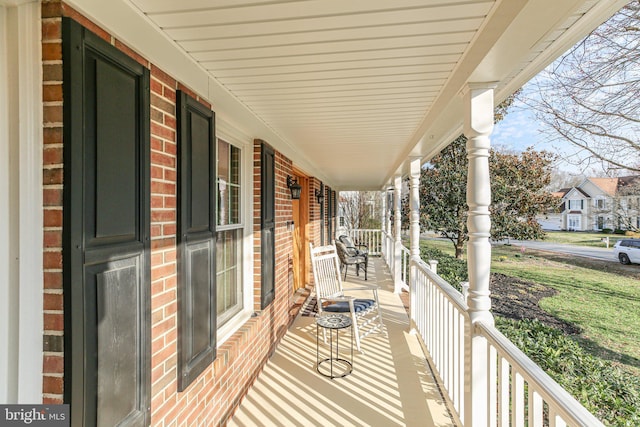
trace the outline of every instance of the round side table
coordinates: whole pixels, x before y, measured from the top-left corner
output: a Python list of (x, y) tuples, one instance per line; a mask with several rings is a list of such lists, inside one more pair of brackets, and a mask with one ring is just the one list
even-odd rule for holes
[[(333, 314), (324, 314), (316, 318), (317, 347), (316, 356), (317, 361), (316, 370), (322, 375), (332, 379), (344, 377), (352, 373), (353, 367), (353, 326), (351, 318), (345, 315), (332, 313)], [(350, 342), (350, 361), (341, 356), (339, 341), (339, 330), (351, 327)], [(323, 334), (329, 329), (329, 358), (321, 358), (320, 354), (319, 335), (319, 328), (324, 328)], [(335, 353), (334, 350), (334, 344), (333, 333), (335, 330)], [(328, 370), (323, 364), (327, 362), (329, 366)], [(334, 372), (334, 364), (337, 371), (338, 372)]]

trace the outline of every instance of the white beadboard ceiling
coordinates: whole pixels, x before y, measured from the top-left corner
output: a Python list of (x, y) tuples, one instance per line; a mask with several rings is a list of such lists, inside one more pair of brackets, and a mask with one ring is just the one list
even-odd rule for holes
[[(210, 99), (215, 109), (219, 101), (224, 118), (242, 128), (244, 122), (228, 112), (221, 103), (238, 102), (272, 133), (264, 136), (249, 126), (241, 130), (252, 138), (265, 139), (292, 159), (295, 165), (310, 175), (317, 176), (339, 189), (381, 189), (395, 175), (403, 172), (406, 159), (410, 156), (426, 159), (434, 155), (461, 130), (462, 114), (460, 92), (468, 82), (497, 82), (497, 102), (519, 87), (538, 71), (624, 4), (617, 0), (280, 0), (126, 0), (127, 4), (144, 18), (209, 75), (210, 82), (229, 95), (226, 100)], [(78, 5), (96, 2), (77, 0)]]

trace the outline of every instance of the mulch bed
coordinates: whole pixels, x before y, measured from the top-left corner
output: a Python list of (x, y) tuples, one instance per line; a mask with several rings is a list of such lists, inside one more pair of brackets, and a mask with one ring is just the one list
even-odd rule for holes
[(491, 274), (491, 288), (492, 311), (495, 315), (517, 320), (530, 319), (536, 319), (546, 325), (560, 330), (569, 335), (574, 335), (580, 333), (580, 328), (570, 323), (557, 318), (543, 310), (539, 305), (539, 301), (543, 298), (556, 295), (559, 292), (554, 289), (525, 280), (496, 273)]

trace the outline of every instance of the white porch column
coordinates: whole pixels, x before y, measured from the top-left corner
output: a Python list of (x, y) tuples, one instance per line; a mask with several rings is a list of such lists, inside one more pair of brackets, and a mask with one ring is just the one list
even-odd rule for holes
[(402, 220), (401, 209), (401, 189), (402, 181), (401, 176), (396, 176), (394, 179), (394, 234), (395, 241), (394, 250), (394, 269), (393, 273), (394, 279), (394, 293), (400, 293), (402, 288), (401, 274), (402, 272), (402, 257), (401, 224)]
[(381, 211), (380, 213), (381, 215), (380, 221), (381, 220), (380, 226), (381, 232), (381, 240), (382, 254), (384, 259), (386, 252), (386, 238), (385, 234), (386, 230), (386, 219), (387, 215), (386, 196), (386, 191), (380, 191)]
[(489, 208), (491, 200), (489, 164), (490, 135), (493, 129), (494, 113), (493, 84), (472, 84), (467, 87), (464, 94), (465, 115), (464, 126), (464, 133), (468, 139), (467, 146), (468, 169), (467, 202), (469, 209), (468, 221), (469, 239), (467, 249), (469, 280), (470, 285), (467, 300), (472, 326), (470, 340), (471, 350), (466, 364), (468, 389), (465, 401), (466, 410), (465, 425), (488, 425), (488, 395), (487, 391), (488, 379), (487, 343), (485, 338), (475, 333), (474, 323), (481, 321), (493, 323), (493, 317), (489, 310), (491, 306), (489, 285), (490, 277), (491, 247), (489, 239), (491, 226)]
[(420, 176), (421, 158), (412, 158), (410, 161), (410, 179), (409, 183), (410, 197), (410, 251), (411, 259), (417, 261), (420, 259), (420, 227), (419, 223), (420, 213), (420, 201), (419, 190)]
[(42, 78), (40, 2), (34, 0), (0, 1), (0, 237), (0, 323), (0, 403), (42, 403), (43, 325), (43, 242), (42, 161)]
[(420, 196), (419, 191), (421, 158), (413, 158), (410, 161), (409, 184), (410, 225), (410, 257), (411, 265), (409, 273), (408, 283), (410, 294), (410, 310), (411, 312), (410, 319), (417, 319), (416, 314), (414, 311), (418, 304), (416, 300), (416, 290), (414, 280), (417, 277), (416, 264), (420, 259), (420, 226), (419, 222), (420, 214)]

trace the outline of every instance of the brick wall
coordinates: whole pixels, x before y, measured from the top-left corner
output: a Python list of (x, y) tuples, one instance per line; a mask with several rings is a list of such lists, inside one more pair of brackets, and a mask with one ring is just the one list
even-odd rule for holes
[(63, 318), (62, 237), (62, 193), (63, 175), (62, 112), (63, 106), (62, 81), (61, 20), (59, 16), (59, 6), (43, 2), (42, 15), (43, 118), (43, 198), (44, 208), (43, 217), (44, 243), (43, 266), (44, 275), (43, 354), (43, 403), (48, 404), (58, 404), (62, 402), (64, 361), (63, 356), (63, 336), (64, 322)]
[[(290, 266), (292, 243), (286, 224), (291, 218), (291, 201), (285, 178), (293, 168), (290, 160), (276, 152), (276, 299), (262, 313), (246, 322), (233, 336), (219, 346), (216, 361), (183, 392), (177, 393), (177, 313), (176, 204), (177, 200), (176, 89), (185, 90), (209, 107), (198, 95), (61, 1), (42, 1), (44, 131), (44, 267), (44, 358), (43, 394), (45, 403), (62, 403), (64, 372), (63, 337), (64, 333), (62, 280), (63, 146), (61, 16), (69, 16), (151, 70), (150, 100), (151, 158), (151, 363), (151, 424), (155, 426), (182, 425), (223, 425), (253, 382), (290, 323), (289, 304), (291, 291)], [(254, 244), (255, 256), (255, 310), (259, 310), (260, 290), (260, 253), (259, 234), (260, 192), (259, 147), (253, 172), (258, 191), (254, 191), (254, 207), (258, 220)]]

